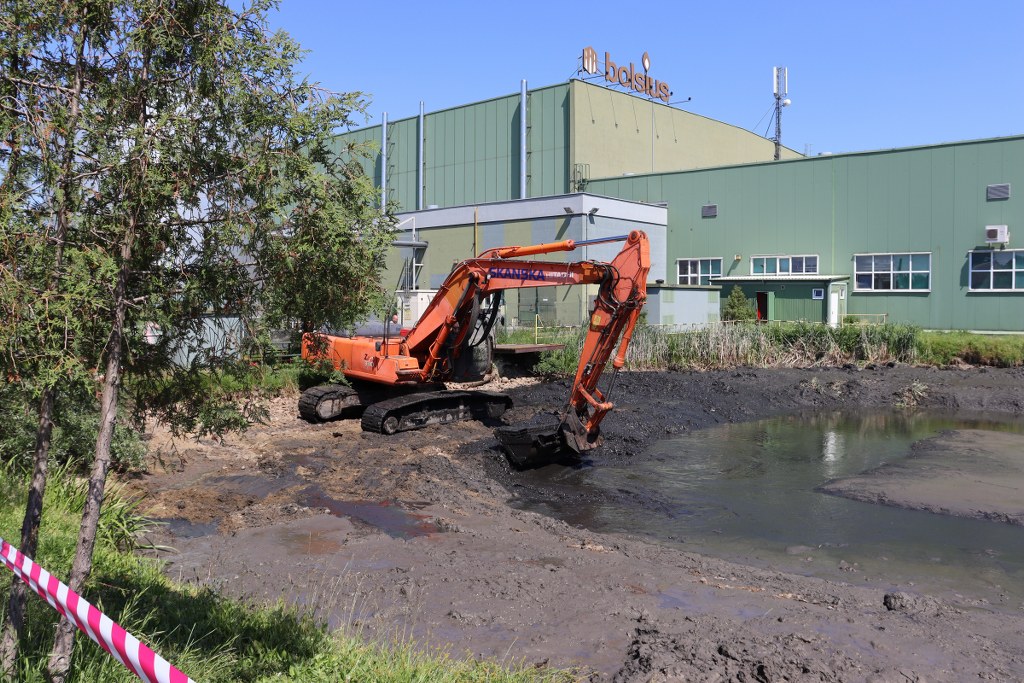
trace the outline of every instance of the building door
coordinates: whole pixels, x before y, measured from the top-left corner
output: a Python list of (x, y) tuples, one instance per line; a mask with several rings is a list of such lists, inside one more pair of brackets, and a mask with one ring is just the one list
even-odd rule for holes
[(756, 293), (756, 313), (758, 321), (765, 321), (769, 320), (769, 299), (768, 292), (760, 291)]

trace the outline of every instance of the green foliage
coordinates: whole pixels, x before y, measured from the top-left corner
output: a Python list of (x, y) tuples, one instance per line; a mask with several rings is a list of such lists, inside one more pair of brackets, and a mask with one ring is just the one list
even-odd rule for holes
[[(384, 682), (435, 681), (513, 683), (571, 681), (577, 678), (567, 672), (499, 665), (493, 662), (455, 660), (442, 653), (426, 654), (406, 644), (364, 643), (355, 634), (333, 633), (311, 618), (283, 605), (255, 606), (220, 596), (207, 587), (176, 584), (161, 574), (159, 562), (124, 553), (119, 539), (145, 522), (115, 488), (110, 492), (101, 522), (93, 574), (84, 591), (86, 598), (194, 679), (215, 682), (253, 681), (310, 682), (343, 680)], [(47, 498), (40, 549), (36, 559), (50, 571), (64, 577), (70, 568), (78, 522), (78, 484), (56, 474)], [(27, 623), (17, 677), (19, 681), (42, 683), (57, 613), (35, 595), (30, 595)], [(100, 648), (83, 637), (74, 655), (69, 683), (100, 681), (127, 683), (138, 680)], [(23, 506), (24, 479), (10, 474), (0, 477), (0, 537), (16, 538)], [(6, 605), (9, 582), (5, 575), (0, 583), (0, 599)]]
[(576, 328), (574, 335), (561, 341), (564, 345), (563, 348), (553, 351), (543, 352), (539, 360), (534, 367), (534, 372), (542, 376), (551, 378), (560, 377), (572, 377), (576, 374), (586, 335), (586, 327)]
[[(302, 49), (284, 32), (270, 33), (266, 20), (275, 3), (259, 0), (236, 10), (217, 0), (166, 3), (155, 0), (119, 0), (111, 3), (14, 3), (16, 32), (0, 31), (0, 98), (9, 104), (0, 110), (0, 254), (5, 267), (0, 272), (0, 373), (18, 379), (34, 397), (48, 387), (79, 385), (87, 391), (113, 355), (128, 378), (135, 411), (159, 415), (181, 429), (220, 434), (256, 418), (245, 406), (233, 411), (225, 402), (231, 386), (246, 382), (238, 355), (269, 326), (291, 318), (340, 327), (365, 315), (381, 296), (379, 277), (394, 218), (377, 206), (378, 194), (359, 163), (371, 150), (335, 144), (336, 133), (365, 111), (361, 93), (333, 94), (306, 80), (298, 70)], [(215, 392), (198, 390), (223, 379)]]
[(724, 321), (752, 321), (756, 319), (756, 311), (753, 304), (745, 295), (739, 285), (734, 285), (729, 295), (723, 305), (721, 316)]
[[(99, 419), (97, 403), (93, 395), (60, 391), (57, 396), (58, 408), (48, 458), (59, 466), (69, 466), (78, 471), (86, 471), (94, 456)], [(35, 444), (35, 434), (38, 424), (38, 407), (31, 395), (14, 384), (0, 387), (0, 418), (4, 427), (0, 432), (0, 463), (10, 464), (15, 470), (26, 471), (31, 468)], [(116, 471), (132, 471), (142, 468), (145, 451), (141, 431), (133, 422), (127, 410), (121, 408), (115, 427), (111, 450), (112, 465)]]
[(1002, 367), (1018, 367), (1024, 365), (1024, 335), (990, 335), (974, 334), (962, 331), (928, 332), (922, 334), (917, 345), (919, 357), (922, 362), (938, 365), (947, 365), (961, 363)]

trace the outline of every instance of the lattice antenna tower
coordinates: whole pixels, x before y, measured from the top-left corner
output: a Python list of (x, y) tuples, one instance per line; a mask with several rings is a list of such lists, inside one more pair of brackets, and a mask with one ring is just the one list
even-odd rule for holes
[(775, 144), (774, 159), (778, 161), (781, 157), (781, 117), (782, 109), (790, 105), (791, 101), (788, 97), (788, 71), (787, 67), (773, 67), (773, 89), (775, 101), (775, 135), (773, 139)]

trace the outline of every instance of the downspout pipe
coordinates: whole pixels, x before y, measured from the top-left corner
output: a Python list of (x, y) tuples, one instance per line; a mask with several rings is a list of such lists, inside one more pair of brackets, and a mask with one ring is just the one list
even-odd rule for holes
[(521, 82), (520, 107), (520, 199), (527, 199), (527, 82), (524, 78)]
[(383, 112), (381, 136), (381, 212), (386, 211), (387, 195), (387, 170), (388, 166), (387, 157), (388, 135), (388, 117), (387, 112)]
[(424, 190), (424, 156), (425, 134), (425, 125), (424, 102), (420, 100), (419, 106), (417, 153), (417, 202), (416, 206), (417, 210), (423, 210)]

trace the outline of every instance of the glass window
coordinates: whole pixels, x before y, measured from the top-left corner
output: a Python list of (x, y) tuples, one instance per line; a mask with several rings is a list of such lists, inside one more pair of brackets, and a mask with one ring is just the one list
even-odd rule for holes
[(856, 291), (930, 291), (930, 273), (931, 257), (930, 253), (902, 253), (900, 254), (854, 254), (855, 274), (854, 282)]
[(818, 258), (815, 254), (811, 256), (759, 256), (751, 257), (751, 275), (777, 275), (784, 276), (788, 275), (817, 274), (817, 268)]
[(992, 262), (991, 252), (987, 251), (982, 252), (972, 252), (971, 257), (971, 270), (990, 270)]
[(970, 291), (1007, 291), (1024, 290), (1024, 250), (990, 250), (971, 251), (968, 262), (970, 270), (969, 283)]
[(993, 253), (993, 268), (997, 270), (1013, 270), (1013, 254), (1010, 252), (1001, 251)]
[(705, 285), (710, 284), (711, 278), (721, 275), (722, 263), (722, 258), (708, 258), (706, 259), (681, 259), (677, 261), (677, 284), (684, 285)]

